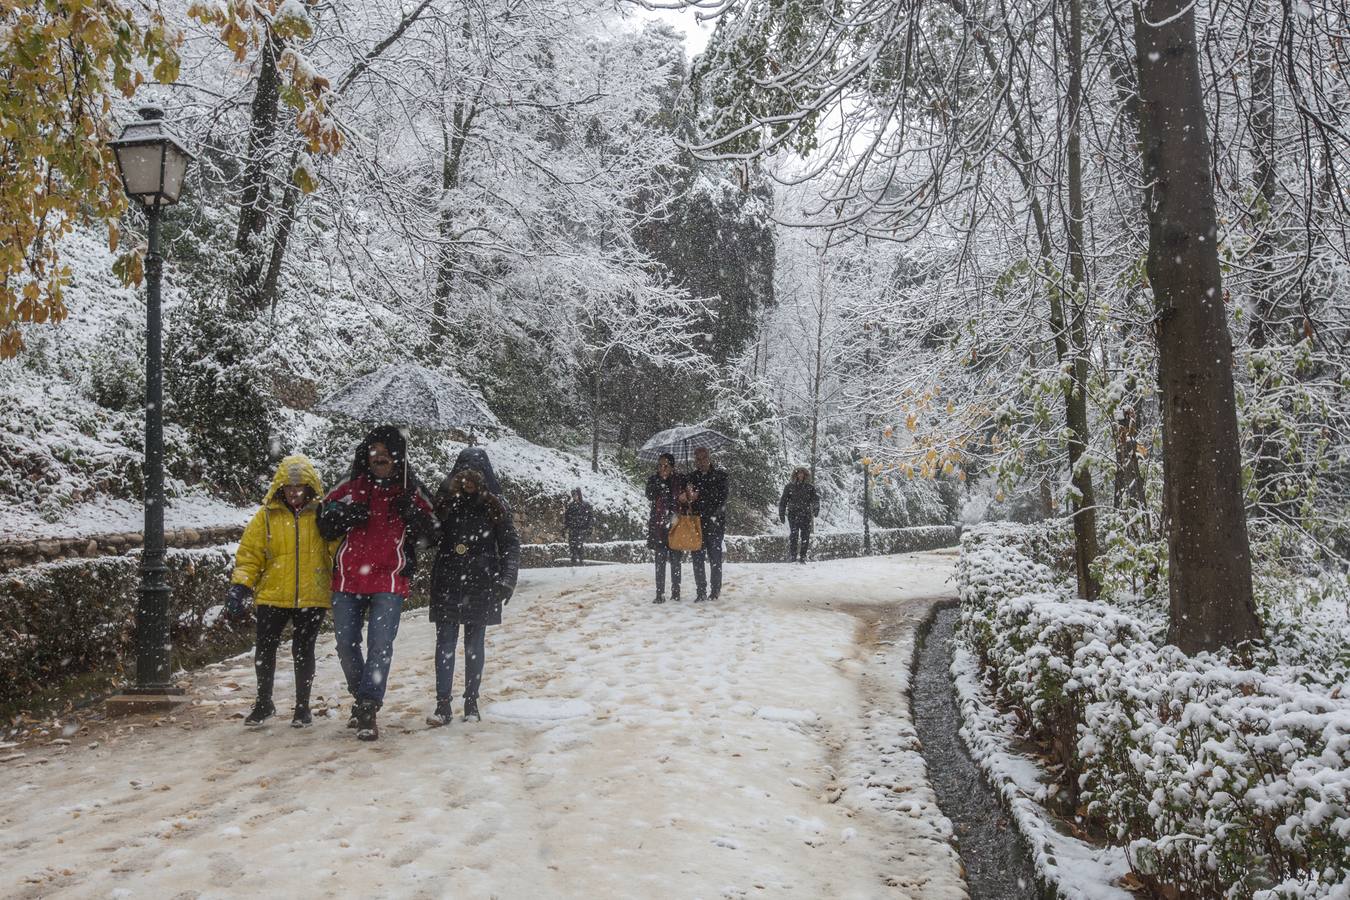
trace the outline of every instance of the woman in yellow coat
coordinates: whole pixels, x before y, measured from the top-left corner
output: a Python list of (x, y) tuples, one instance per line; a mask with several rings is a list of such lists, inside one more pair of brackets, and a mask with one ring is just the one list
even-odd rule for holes
[(246, 527), (237, 550), (226, 607), (231, 613), (243, 613), (250, 599), (255, 603), (256, 622), (255, 672), (257, 680), (257, 701), (243, 724), (255, 727), (276, 713), (272, 693), (277, 651), (286, 625), (292, 623), (292, 650), (295, 668), (295, 705), (291, 726), (299, 728), (313, 724), (308, 702), (315, 672), (315, 643), (330, 604), (333, 545), (320, 536), (316, 519), (318, 501), (325, 493), (314, 465), (303, 455), (293, 455), (281, 460), (262, 505)]

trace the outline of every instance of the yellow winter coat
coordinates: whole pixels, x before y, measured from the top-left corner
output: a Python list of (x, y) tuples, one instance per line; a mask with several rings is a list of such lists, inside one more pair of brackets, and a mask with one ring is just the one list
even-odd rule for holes
[[(310, 461), (302, 455), (292, 455), (281, 461), (261, 507), (246, 527), (237, 550), (231, 582), (249, 587), (257, 604), (285, 607), (330, 607), (332, 564), (336, 542), (326, 542), (320, 537), (316, 517), (319, 501), (325, 496), (320, 478)], [(312, 489), (314, 497), (302, 511), (294, 513), (286, 503), (282, 488), (289, 484), (304, 484)]]

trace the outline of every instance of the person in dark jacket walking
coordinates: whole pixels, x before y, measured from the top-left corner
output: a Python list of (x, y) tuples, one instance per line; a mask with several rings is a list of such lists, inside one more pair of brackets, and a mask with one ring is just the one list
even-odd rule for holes
[(794, 472), (791, 481), (784, 487), (779, 504), (779, 523), (786, 521), (789, 526), (789, 561), (806, 562), (814, 518), (819, 514), (819, 494), (811, 482), (809, 469), (800, 466)]
[(676, 494), (681, 486), (679, 477), (676, 473), (674, 456), (668, 452), (658, 456), (657, 471), (648, 477), (645, 491), (647, 498), (651, 504), (647, 532), (647, 546), (655, 552), (656, 572), (656, 595), (653, 602), (658, 604), (665, 603), (666, 565), (670, 568), (671, 600), (679, 602), (682, 553), (670, 549), (668, 543), (670, 525), (676, 510)]
[(575, 488), (572, 492), (571, 497), (564, 510), (563, 519), (564, 529), (568, 540), (570, 561), (573, 566), (583, 565), (583, 542), (593, 526), (593, 508), (583, 500), (581, 488)]
[[(726, 471), (715, 465), (707, 448), (699, 447), (694, 450), (695, 469), (687, 478), (697, 493), (694, 509), (700, 515), (703, 543), (703, 548), (691, 554), (698, 594), (696, 601), (719, 598), (722, 584), (723, 560), (723, 545), (726, 527), (726, 506), (729, 495), (729, 479)], [(709, 567), (711, 578), (709, 585), (705, 571), (705, 560)]]
[(486, 626), (501, 624), (503, 609), (515, 590), (520, 560), (520, 543), (510, 509), (501, 496), (501, 488), (485, 450), (471, 446), (460, 453), (451, 472), (437, 491), (434, 506), (440, 525), (440, 542), (432, 576), (430, 618), (436, 627), (436, 708), (426, 721), (435, 728), (452, 721), (452, 686), (460, 625), (464, 630), (465, 666), (463, 719), (481, 721), (478, 700), (485, 659)]
[[(418, 542), (433, 538), (436, 527), (429, 496), (409, 468), (405, 438), (395, 426), (382, 426), (371, 431), (357, 449), (350, 476), (326, 496), (318, 514), (318, 527), (325, 540), (342, 539), (334, 555), (332, 604), (337, 651), (349, 691), (355, 702), (349, 727), (357, 729), (357, 738), (370, 741), (378, 739), (377, 712), (383, 703), (403, 601), (409, 595)], [(367, 625), (367, 656), (362, 655), (362, 630)]]

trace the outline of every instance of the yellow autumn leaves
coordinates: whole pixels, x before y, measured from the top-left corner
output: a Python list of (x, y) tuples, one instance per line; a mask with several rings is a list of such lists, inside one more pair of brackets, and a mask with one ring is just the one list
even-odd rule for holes
[[(148, 77), (166, 83), (177, 80), (179, 34), (155, 7), (130, 0), (0, 0), (0, 70), (5, 86), (0, 93), (0, 263), (0, 358), (11, 358), (23, 349), (20, 324), (60, 321), (66, 314), (63, 291), (72, 273), (61, 261), (60, 240), (78, 224), (108, 223), (110, 249), (116, 253), (119, 241), (116, 225), (126, 202), (108, 141), (113, 137), (112, 98), (116, 93), (129, 98)], [(312, 27), (299, 0), (194, 0), (188, 12), (202, 23), (217, 26), (223, 43), (241, 62), (267, 35), (281, 43), (308, 38)], [(328, 111), (329, 83), (289, 49), (282, 66), (289, 79), (282, 94), (297, 114), (297, 127), (313, 152), (337, 153), (343, 136)], [(129, 283), (139, 281), (143, 265), (138, 252), (123, 254), (113, 271)], [(311, 177), (298, 183), (308, 191), (315, 186)]]
[[(177, 79), (179, 59), (162, 16), (133, 9), (119, 0), (0, 0), (0, 69), (6, 86), (0, 94), (0, 257), (0, 358), (14, 357), (24, 346), (18, 325), (62, 320), (66, 313), (63, 291), (72, 273), (61, 261), (58, 242), (77, 224), (117, 219), (125, 203), (107, 140), (111, 137), (110, 96), (114, 90), (129, 98), (144, 79), (145, 68), (162, 81)], [(115, 250), (115, 230), (109, 240)]]
[[(296, 129), (306, 139), (310, 153), (336, 154), (341, 150), (343, 141), (341, 130), (330, 114), (331, 85), (328, 79), (317, 72), (291, 47), (292, 43), (310, 38), (313, 27), (299, 0), (193, 0), (188, 9), (189, 15), (202, 23), (216, 27), (221, 40), (239, 62), (243, 62), (251, 51), (270, 38), (280, 52), (276, 67), (289, 78), (281, 90), (281, 97), (296, 113)], [(306, 171), (296, 180), (301, 189), (310, 192), (317, 186)]]

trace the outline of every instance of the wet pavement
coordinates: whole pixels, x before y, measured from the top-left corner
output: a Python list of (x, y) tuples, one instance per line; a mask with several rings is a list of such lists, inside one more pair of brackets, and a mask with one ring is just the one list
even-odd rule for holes
[(950, 674), (950, 643), (960, 614), (954, 605), (938, 610), (931, 629), (924, 635), (916, 657), (916, 666), (911, 685), (914, 723), (922, 745), (930, 780), (943, 813), (952, 821), (972, 900), (1036, 900), (1038, 893), (1031, 862), (1012, 821), (980, 771), (970, 759), (958, 732), (960, 717)]

